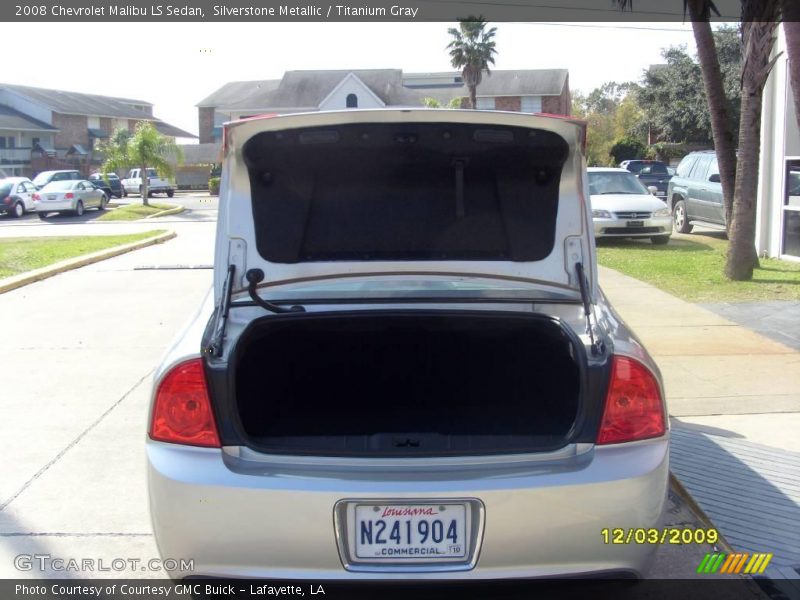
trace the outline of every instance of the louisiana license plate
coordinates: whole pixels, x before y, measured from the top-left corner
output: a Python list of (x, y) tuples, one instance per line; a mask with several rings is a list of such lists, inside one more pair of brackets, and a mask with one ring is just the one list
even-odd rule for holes
[(629, 220), (631, 221), (627, 221), (627, 227), (643, 227), (644, 225), (644, 221), (640, 220)]
[(468, 506), (463, 503), (446, 504), (356, 504), (354, 513), (355, 527), (350, 530), (355, 539), (350, 539), (350, 547), (354, 550), (355, 558), (362, 560), (375, 560), (390, 562), (424, 562), (453, 559), (466, 559), (468, 551), (467, 526), (469, 514)]

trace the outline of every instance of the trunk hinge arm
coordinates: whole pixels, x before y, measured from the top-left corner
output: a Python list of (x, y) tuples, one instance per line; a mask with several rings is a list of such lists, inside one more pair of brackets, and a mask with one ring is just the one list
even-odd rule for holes
[(220, 357), (222, 354), (222, 349), (227, 321), (231, 304), (233, 281), (235, 274), (236, 266), (232, 264), (228, 266), (227, 275), (223, 285), (222, 297), (219, 309), (217, 313), (214, 331), (211, 342), (205, 350), (209, 354), (215, 357)]
[(274, 313), (288, 313), (305, 312), (305, 307), (297, 305), (287, 308), (269, 302), (263, 299), (258, 295), (257, 286), (264, 279), (265, 275), (262, 269), (253, 268), (246, 272), (245, 277), (248, 282), (248, 293), (254, 303), (259, 306)]
[(578, 279), (586, 323), (586, 327), (590, 340), (590, 347), (592, 355), (598, 355), (603, 353), (605, 349), (603, 342), (599, 340), (595, 340), (592, 322), (592, 316), (594, 313), (594, 308), (591, 301), (588, 282), (582, 262), (575, 262), (575, 268)]

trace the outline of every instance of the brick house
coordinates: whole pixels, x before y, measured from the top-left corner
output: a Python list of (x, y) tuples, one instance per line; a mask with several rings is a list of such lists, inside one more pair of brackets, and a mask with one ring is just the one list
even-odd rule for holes
[(95, 155), (94, 150), (97, 140), (106, 138), (118, 128), (125, 128), (132, 132), (140, 121), (152, 121), (160, 132), (170, 137), (197, 138), (194, 135), (154, 117), (152, 104), (141, 100), (103, 96), (7, 84), (0, 84), (0, 175), (30, 175), (43, 170), (65, 168), (77, 168), (86, 174), (100, 164), (101, 157)]
[[(469, 96), (460, 73), (455, 72), (429, 73), (404, 73), (397, 69), (376, 69), (372, 70), (287, 71), (281, 80), (229, 82), (197, 104), (200, 138), (200, 143), (219, 144), (222, 122), (269, 112), (287, 113), (351, 108), (422, 107), (426, 98), (432, 98), (447, 106), (453, 99)], [(564, 69), (544, 69), (540, 70), (495, 70), (477, 88), (477, 109), (505, 110), (569, 115), (571, 106), (568, 71)]]

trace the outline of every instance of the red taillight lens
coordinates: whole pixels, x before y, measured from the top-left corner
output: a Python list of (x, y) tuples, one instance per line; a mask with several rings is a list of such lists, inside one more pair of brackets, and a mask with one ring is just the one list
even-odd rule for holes
[(597, 444), (611, 444), (639, 440), (662, 436), (665, 432), (664, 408), (659, 385), (653, 374), (641, 363), (631, 358), (620, 356), (613, 356), (611, 380), (607, 396)]
[(68, 191), (65, 195), (65, 199), (72, 199), (74, 197), (73, 193), (69, 192)]
[(11, 202), (11, 196), (7, 196), (3, 199), (3, 203), (6, 204), (10, 204)]
[(197, 358), (178, 364), (164, 377), (158, 387), (154, 404), (150, 432), (150, 437), (155, 440), (181, 444), (211, 447), (221, 447), (208, 392), (201, 358)]
[(38, 193), (34, 193), (32, 196), (32, 197), (34, 201), (38, 201), (40, 200), (40, 196)]

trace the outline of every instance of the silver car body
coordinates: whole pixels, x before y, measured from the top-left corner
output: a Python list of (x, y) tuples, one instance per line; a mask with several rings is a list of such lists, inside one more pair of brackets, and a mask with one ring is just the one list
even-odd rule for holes
[(37, 213), (63, 212), (67, 211), (74, 212), (78, 210), (79, 203), (81, 203), (84, 209), (93, 208), (102, 209), (108, 200), (104, 192), (96, 188), (89, 180), (67, 180), (49, 183), (37, 192), (36, 209)]
[[(533, 302), (496, 302), (488, 292), (484, 301), (467, 304), (438, 299), (432, 308), (456, 311), (494, 311), (547, 314), (565, 324), (585, 346), (588, 362), (606, 360), (610, 354), (638, 359), (660, 381), (657, 365), (611, 307), (597, 285), (581, 128), (568, 120), (485, 111), (389, 110), (319, 113), (243, 121), (227, 125), (217, 239), (214, 289), (164, 358), (154, 377), (154, 393), (174, 365), (201, 356), (201, 341), (223, 298), (227, 265), (237, 265), (239, 274), (252, 267), (264, 268), (273, 297), (283, 290), (302, 290), (306, 282), (381, 281), (387, 285), (411, 277), (424, 281), (476, 278), (524, 290)], [(173, 572), (172, 577), (197, 576), (349, 580), (480, 580), (616, 572), (645, 574), (653, 546), (604, 544), (601, 531), (606, 528), (647, 528), (659, 524), (668, 488), (668, 430), (658, 438), (619, 444), (571, 443), (555, 450), (535, 453), (401, 458), (345, 457), (262, 453), (244, 445), (203, 448), (146, 439), (151, 524), (162, 556), (194, 558), (194, 571)], [(438, 123), (523, 126), (554, 132), (566, 139), (570, 152), (561, 177), (556, 244), (546, 259), (529, 263), (493, 261), (433, 261), (268, 263), (255, 250), (249, 183), (242, 162), (242, 145), (256, 133), (349, 123)], [(357, 560), (350, 545), (353, 502), (464, 504), (469, 512), (468, 556), (456, 561), (391, 565)], [(230, 310), (219, 361), (228, 361), (235, 341), (254, 320), (265, 317), (264, 309), (254, 306)], [(308, 304), (305, 309), (312, 314), (375, 310), (375, 304), (352, 302)], [(579, 259), (585, 266), (592, 313), (590, 328), (582, 305), (579, 280), (570, 266)], [(418, 311), (420, 302), (404, 302), (402, 296), (379, 307), (384, 310)], [(240, 277), (233, 282), (232, 299), (247, 299), (246, 282)], [(589, 352), (591, 334), (606, 345), (601, 357)]]
[(595, 238), (616, 237), (650, 237), (659, 236), (667, 238), (672, 234), (672, 222), (670, 210), (661, 199), (651, 194), (641, 185), (642, 192), (638, 194), (634, 193), (615, 194), (599, 189), (603, 184), (593, 185), (592, 178), (602, 178), (605, 173), (610, 177), (624, 177), (629, 180), (632, 187), (640, 183), (633, 174), (623, 168), (610, 168), (590, 167), (588, 171), (589, 175)]
[(11, 185), (10, 193), (7, 195), (8, 200), (8, 204), (4, 206), (0, 206), (0, 211), (15, 214), (15, 216), (22, 216), (23, 212), (36, 210), (33, 198), (33, 194), (37, 189), (28, 177), (9, 177), (0, 179), (0, 186)]

